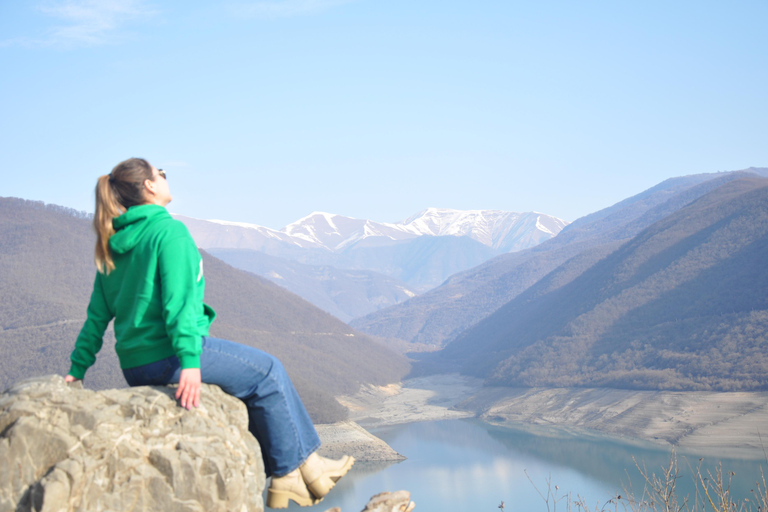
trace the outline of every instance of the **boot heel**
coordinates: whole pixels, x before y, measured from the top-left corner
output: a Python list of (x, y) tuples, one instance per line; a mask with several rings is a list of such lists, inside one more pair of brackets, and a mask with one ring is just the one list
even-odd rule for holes
[(311, 491), (314, 496), (319, 497), (323, 497), (329, 493), (331, 489), (335, 486), (335, 481), (331, 477), (323, 475), (318, 478), (312, 482), (307, 484), (308, 489)]
[(266, 506), (270, 508), (280, 509), (288, 507), (289, 501), (289, 497), (287, 494), (276, 491), (271, 490), (273, 489), (268, 489), (267, 500)]
[(323, 500), (312, 497), (302, 496), (296, 493), (290, 491), (276, 490), (269, 487), (267, 497), (267, 507), (279, 509), (288, 507), (291, 499), (298, 505), (302, 507), (315, 505)]

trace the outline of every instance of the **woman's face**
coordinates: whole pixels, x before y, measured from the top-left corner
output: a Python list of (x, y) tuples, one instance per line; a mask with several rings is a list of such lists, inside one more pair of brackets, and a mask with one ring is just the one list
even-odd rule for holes
[(144, 181), (145, 193), (147, 196), (147, 202), (153, 204), (157, 204), (165, 207), (172, 199), (168, 183), (163, 173), (153, 166), (152, 167), (153, 179)]

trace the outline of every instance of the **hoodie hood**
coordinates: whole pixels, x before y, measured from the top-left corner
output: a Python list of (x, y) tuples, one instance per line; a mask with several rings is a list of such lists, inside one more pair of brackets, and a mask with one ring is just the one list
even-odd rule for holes
[(151, 204), (130, 207), (125, 213), (113, 219), (113, 227), (116, 233), (110, 237), (109, 244), (111, 250), (116, 253), (123, 254), (133, 249), (139, 242), (149, 227), (157, 221), (165, 218), (172, 219), (167, 210), (163, 206)]

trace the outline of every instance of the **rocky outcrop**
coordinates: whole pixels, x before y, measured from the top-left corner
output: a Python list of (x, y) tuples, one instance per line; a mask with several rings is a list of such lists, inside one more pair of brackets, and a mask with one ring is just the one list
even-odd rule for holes
[(258, 443), (247, 430), (247, 416), (244, 405), (215, 386), (203, 385), (201, 406), (191, 411), (178, 407), (171, 388), (141, 387), (94, 392), (77, 385), (67, 385), (59, 375), (20, 381), (0, 396), (0, 510), (33, 511), (137, 511), (141, 510), (184, 511), (261, 511), (265, 476)]
[[(393, 492), (385, 492), (372, 496), (362, 512), (412, 512), (415, 507), (415, 503), (410, 500), (410, 492), (403, 490)], [(334, 507), (324, 512), (342, 512), (341, 507)]]
[(761, 433), (768, 424), (768, 392), (657, 391), (627, 390), (603, 388), (530, 388), (486, 387), (456, 407), (473, 412), (483, 420), (498, 425), (517, 425), (524, 424), (570, 428), (598, 432), (626, 440), (641, 439), (681, 450), (690, 450), (695, 453), (721, 457), (736, 457), (755, 460), (764, 458), (764, 440)]
[(358, 463), (369, 462), (375, 463), (386, 462), (397, 462), (407, 459), (393, 449), (381, 439), (368, 432), (353, 421), (346, 421), (330, 424), (314, 425), (322, 443), (318, 451), (319, 455), (333, 459), (339, 459), (346, 455), (352, 455)]
[(411, 512), (415, 507), (415, 503), (410, 500), (410, 492), (403, 490), (393, 492), (386, 492), (378, 494), (372, 497), (362, 512)]

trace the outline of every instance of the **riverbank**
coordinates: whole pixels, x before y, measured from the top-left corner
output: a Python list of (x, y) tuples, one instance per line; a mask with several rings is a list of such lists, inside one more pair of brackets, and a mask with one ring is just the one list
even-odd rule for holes
[(567, 428), (604, 434), (630, 442), (638, 440), (674, 448), (679, 452), (692, 452), (740, 458), (763, 459), (768, 448), (768, 392), (682, 392), (576, 388), (572, 389), (546, 389), (484, 388), (470, 398), (457, 405), (459, 409), (475, 413), (480, 419), (494, 424), (515, 426), (526, 425)]
[[(339, 401), (349, 409), (351, 421), (365, 428), (424, 421), (476, 417), (493, 424), (512, 428), (568, 431), (591, 435), (606, 435), (631, 443), (651, 443), (676, 449), (681, 452), (692, 451), (720, 456), (760, 459), (764, 458), (763, 445), (768, 451), (768, 392), (742, 392), (736, 393), (645, 391), (602, 389), (552, 389), (484, 388), (480, 379), (451, 374), (424, 377), (382, 387), (366, 386), (353, 396), (340, 397)], [(358, 446), (363, 457), (367, 453), (363, 443)], [(765, 443), (761, 442), (760, 434), (764, 434)]]
[(411, 379), (402, 383), (379, 386), (365, 385), (355, 395), (340, 397), (336, 399), (349, 410), (349, 421), (331, 424), (315, 425), (322, 443), (320, 450), (321, 455), (337, 459), (344, 454), (352, 455), (359, 461), (377, 464), (397, 462), (406, 458), (391, 448), (383, 441), (366, 430), (371, 428), (406, 423), (474, 417), (474, 412), (453, 409), (461, 402), (467, 400), (481, 390), (481, 380), (453, 374)]
[(320, 455), (334, 459), (338, 459), (345, 455), (351, 455), (358, 461), (380, 463), (391, 463), (398, 462), (406, 458), (394, 450), (386, 443), (363, 428), (353, 421), (346, 421), (330, 424), (321, 424), (314, 426), (321, 440)]
[(455, 374), (449, 374), (410, 379), (401, 383), (384, 386), (365, 385), (356, 395), (336, 398), (341, 404), (348, 408), (350, 419), (363, 427), (368, 428), (415, 422), (472, 417), (476, 416), (476, 412), (469, 410), (460, 410), (455, 407), (460, 403), (468, 400), (482, 389), (482, 380)]

